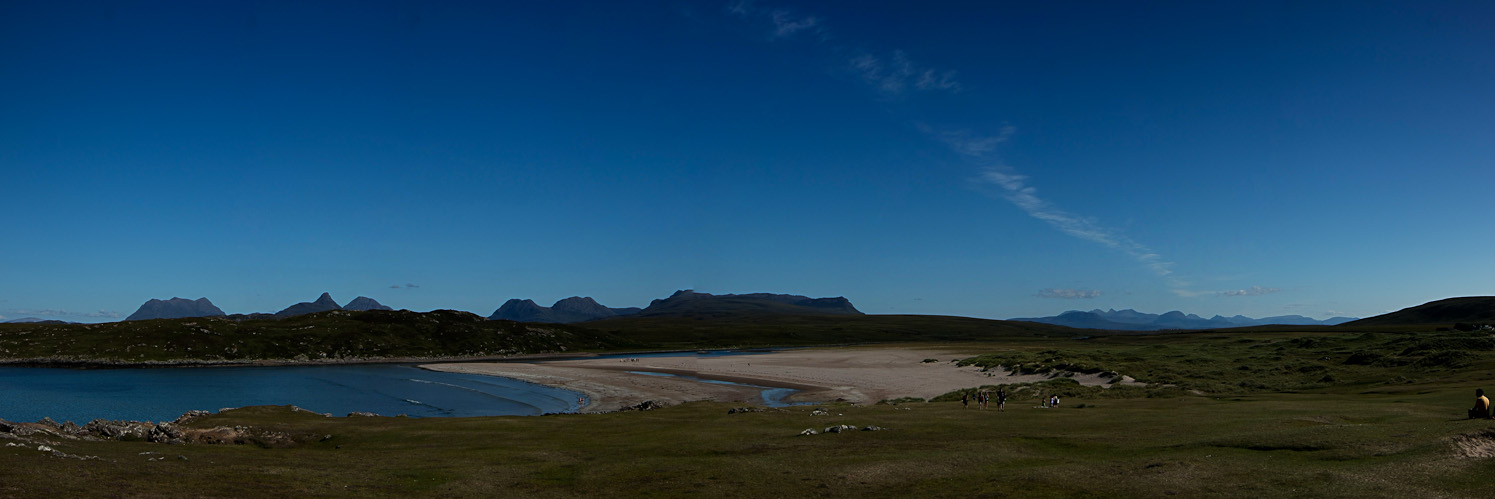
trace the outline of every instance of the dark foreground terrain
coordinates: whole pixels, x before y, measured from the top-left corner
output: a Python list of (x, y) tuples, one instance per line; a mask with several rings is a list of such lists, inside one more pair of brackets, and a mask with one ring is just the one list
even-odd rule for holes
[[(1495, 420), (1465, 420), (1476, 387), (1495, 389), (1495, 341), (1486, 331), (1374, 331), (1241, 331), (1077, 338), (1017, 335), (1006, 340), (939, 345), (985, 355), (929, 361), (1052, 374), (1050, 381), (1005, 387), (1016, 395), (1003, 412), (963, 408), (955, 392), (928, 402), (913, 400), (864, 406), (837, 403), (732, 413), (733, 405), (706, 403), (602, 414), (477, 418), (332, 417), (281, 407), (246, 408), (196, 418), (176, 426), (180, 444), (76, 438), (33, 425), (0, 436), (0, 497), (125, 496), (384, 496), (475, 497), (530, 496), (767, 496), (1186, 497), (1469, 497), (1485, 495), (1495, 481)], [(1065, 372), (1116, 372), (1149, 384), (1105, 388), (1078, 386)], [(1037, 408), (1050, 393), (1064, 397), (1060, 408)]]

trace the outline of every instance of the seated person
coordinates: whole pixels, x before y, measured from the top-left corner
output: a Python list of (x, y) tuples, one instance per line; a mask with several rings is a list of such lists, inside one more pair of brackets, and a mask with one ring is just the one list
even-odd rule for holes
[(1490, 403), (1488, 399), (1484, 394), (1483, 389), (1476, 389), (1475, 406), (1467, 412), (1470, 419), (1491, 419)]

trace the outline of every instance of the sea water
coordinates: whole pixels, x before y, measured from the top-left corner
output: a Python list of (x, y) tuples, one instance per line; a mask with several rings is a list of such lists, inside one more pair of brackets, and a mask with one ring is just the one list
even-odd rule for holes
[[(72, 369), (29, 367), (0, 367), (0, 419), (31, 422), (45, 417), (82, 424), (95, 419), (170, 421), (189, 411), (260, 405), (293, 405), (319, 413), (344, 416), (352, 412), (368, 412), (388, 416), (403, 414), (414, 417), (451, 417), (531, 415), (577, 411), (580, 393), (503, 377), (428, 371), (411, 364), (363, 364), (318, 366), (140, 368), (124, 369)], [(649, 353), (605, 355), (598, 358), (752, 355), (768, 353), (772, 350), (732, 350), (726, 351)], [(761, 389), (763, 404), (772, 407), (788, 405), (783, 399), (797, 390), (686, 377), (694, 381), (742, 385)]]
[(342, 416), (352, 412), (368, 412), (389, 416), (403, 414), (414, 417), (452, 417), (542, 414), (577, 410), (578, 393), (502, 377), (427, 371), (406, 363), (324, 366), (147, 368), (127, 369), (73, 369), (18, 367), (0, 367), (0, 419), (12, 421), (37, 421), (44, 417), (82, 424), (97, 418), (148, 421), (170, 421), (189, 411), (260, 405), (294, 405), (311, 411)]

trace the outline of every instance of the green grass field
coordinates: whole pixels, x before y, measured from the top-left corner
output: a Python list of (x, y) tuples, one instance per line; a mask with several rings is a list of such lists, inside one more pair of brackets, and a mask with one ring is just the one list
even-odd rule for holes
[[(1495, 360), (1489, 335), (1448, 331), (1296, 331), (1276, 330), (1068, 338), (1021, 336), (959, 347), (988, 355), (940, 362), (1021, 364), (1023, 370), (1119, 372), (1155, 385), (1105, 390), (1066, 383), (1062, 377), (1024, 391), (1004, 411), (963, 409), (958, 401), (862, 406), (826, 405), (832, 416), (811, 416), (812, 406), (729, 415), (727, 404), (697, 403), (646, 412), (462, 419), (332, 418), (280, 408), (244, 409), (198, 419), (192, 427), (243, 426), (293, 435), (303, 444), (287, 446), (89, 442), (52, 439), (57, 450), (98, 460), (61, 459), (27, 446), (0, 446), (0, 496), (436, 496), (440, 497), (711, 496), (1184, 497), (1471, 497), (1487, 495), (1495, 484), (1495, 456), (1495, 435), (1495, 420), (1464, 420), (1476, 386), (1495, 390)], [(880, 426), (888, 430), (800, 436), (801, 430), (839, 425)], [(1034, 408), (1039, 390), (1065, 396), (1058, 409)]]

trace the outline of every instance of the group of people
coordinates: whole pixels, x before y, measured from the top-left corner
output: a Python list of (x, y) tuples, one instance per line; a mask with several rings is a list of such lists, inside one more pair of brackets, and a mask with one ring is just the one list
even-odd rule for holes
[[(970, 392), (963, 392), (961, 400), (964, 408), (968, 408), (973, 398), (978, 404), (979, 409), (987, 409), (989, 402), (993, 395), (986, 390), (981, 390), (973, 394)], [(1004, 411), (1005, 401), (1008, 395), (1003, 388), (999, 388), (995, 394), (998, 411)]]
[[(974, 400), (977, 404), (979, 409), (986, 409), (993, 394), (984, 389), (975, 392), (969, 391), (963, 392), (961, 399), (963, 408), (969, 408), (970, 403)], [(1046, 398), (1040, 397), (1041, 401), (1039, 408), (1057, 408), (1060, 404), (1060, 397), (1056, 394), (1052, 394)], [(1005, 402), (1008, 395), (1004, 388), (999, 387), (994, 395), (997, 401), (997, 407), (999, 411), (1004, 411)], [(1487, 416), (1489, 414), (1488, 407), (1488, 400), (1485, 404)]]

